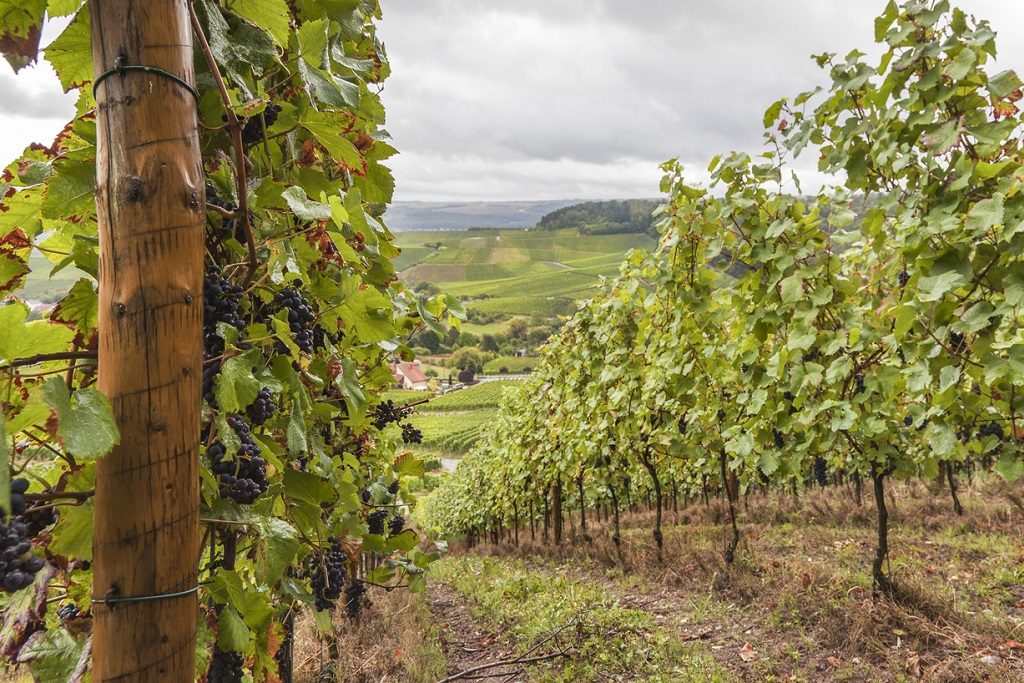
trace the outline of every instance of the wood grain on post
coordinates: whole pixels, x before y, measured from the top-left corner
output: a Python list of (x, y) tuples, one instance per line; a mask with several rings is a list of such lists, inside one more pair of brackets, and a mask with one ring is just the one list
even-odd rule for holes
[[(98, 463), (94, 528), (94, 597), (131, 598), (191, 590), (197, 585), (199, 516), (198, 436), (201, 379), (205, 197), (195, 102), (187, 88), (160, 74), (126, 71), (106, 78), (97, 90), (97, 204), (100, 236), (99, 389), (111, 399), (122, 443)], [(94, 606), (94, 681), (193, 681), (198, 598), (189, 596)], [(194, 84), (192, 37), (186, 0), (90, 0), (92, 48), (96, 76), (116, 66), (141, 65), (162, 69)]]

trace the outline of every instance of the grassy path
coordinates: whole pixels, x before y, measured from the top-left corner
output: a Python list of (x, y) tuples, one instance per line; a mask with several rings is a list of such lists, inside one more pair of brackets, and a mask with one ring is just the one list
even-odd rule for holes
[[(926, 681), (930, 683), (961, 681), (1024, 682), (1024, 559), (1024, 510), (1016, 489), (978, 487), (963, 518), (950, 513), (947, 501), (917, 485), (906, 485), (892, 503), (898, 515), (892, 532), (893, 570), (901, 595), (893, 602), (871, 595), (869, 568), (872, 546), (873, 509), (845, 499), (838, 490), (811, 493), (797, 504), (786, 496), (752, 501), (743, 516), (742, 541), (735, 565), (727, 566), (722, 558), (725, 536), (723, 514), (716, 505), (692, 507), (669, 516), (674, 523), (665, 528), (665, 562), (657, 562), (647, 511), (626, 516), (621, 555), (601, 522), (590, 520), (591, 542), (569, 542), (558, 548), (536, 544), (485, 546), (445, 561), (444, 572), (489, 613), (510, 614), (514, 628), (539, 620), (577, 587), (616, 611), (615, 622), (638, 618), (656, 635), (646, 640), (654, 645), (662, 636), (699, 656), (707, 678), (668, 676), (665, 680), (786, 681)], [(639, 678), (607, 676), (607, 671), (592, 680), (658, 680), (680, 662), (663, 655)], [(693, 671), (693, 659), (680, 670)]]
[[(505, 675), (488, 680), (569, 681), (645, 681), (650, 683), (731, 681), (701, 643), (682, 641), (674, 631), (663, 627), (655, 615), (643, 610), (628, 608), (600, 585), (563, 573), (552, 572), (519, 559), (460, 555), (447, 558), (432, 569), (433, 578), (465, 600), (471, 620), (465, 620), (459, 612), (438, 611), (448, 628), (442, 628), (442, 640), (449, 643), (476, 642), (480, 639), (465, 624), (479, 623), (487, 633), (501, 634), (499, 650), (530, 658), (545, 658), (530, 665), (504, 668)], [(456, 666), (469, 663), (464, 658), (455, 660)], [(487, 650), (485, 657), (495, 657), (493, 650)]]

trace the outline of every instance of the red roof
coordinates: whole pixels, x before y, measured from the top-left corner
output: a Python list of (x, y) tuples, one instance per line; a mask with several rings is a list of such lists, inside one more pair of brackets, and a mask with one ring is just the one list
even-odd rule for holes
[(428, 382), (428, 377), (424, 374), (419, 365), (411, 363), (392, 364), (392, 369), (397, 378), (399, 375), (403, 376), (413, 383)]

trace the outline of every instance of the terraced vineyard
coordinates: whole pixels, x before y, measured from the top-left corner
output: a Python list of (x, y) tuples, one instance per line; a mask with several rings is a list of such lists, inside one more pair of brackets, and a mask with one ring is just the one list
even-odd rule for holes
[(396, 242), (403, 252), (395, 261), (404, 281), (411, 286), (426, 281), (469, 301), (470, 307), (482, 312), (543, 317), (565, 315), (574, 310), (574, 301), (589, 294), (600, 284), (602, 277), (614, 275), (625, 253), (631, 248), (652, 248), (656, 242), (648, 235), (580, 235), (574, 230), (475, 229), (466, 231), (403, 232), (396, 235)]

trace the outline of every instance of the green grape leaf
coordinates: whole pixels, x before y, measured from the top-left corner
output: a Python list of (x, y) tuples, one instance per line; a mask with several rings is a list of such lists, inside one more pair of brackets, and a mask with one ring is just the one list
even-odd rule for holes
[(89, 499), (80, 505), (63, 507), (56, 527), (50, 551), (55, 555), (92, 561), (94, 505), (93, 500)]
[(44, 51), (46, 57), (55, 70), (65, 92), (91, 82), (94, 74), (92, 59), (89, 9), (87, 5), (82, 7), (68, 26)]
[(287, 437), (288, 451), (291, 456), (296, 457), (302, 456), (306, 454), (309, 448), (308, 437), (301, 407), (298, 399), (294, 399), (292, 403), (292, 408), (287, 429)]
[(46, 401), (57, 414), (58, 422), (58, 435), (66, 450), (77, 458), (85, 460), (94, 460), (105, 455), (120, 442), (120, 435), (113, 416), (111, 405), (107, 397), (96, 390), (89, 388), (76, 390), (72, 395), (61, 378), (52, 377), (44, 383), (43, 391)]
[(36, 680), (58, 683), (78, 683), (84, 679), (89, 666), (91, 640), (82, 636), (75, 638), (67, 629), (54, 629), (37, 632), (22, 648), (18, 654), (18, 661), (22, 663), (27, 662)]
[(331, 207), (309, 199), (302, 187), (292, 186), (282, 192), (282, 196), (295, 215), (302, 221), (314, 221), (328, 219), (332, 217)]
[(235, 652), (244, 652), (248, 644), (251, 631), (237, 610), (232, 605), (227, 605), (222, 609), (218, 621), (218, 632), (217, 643), (222, 651)]
[(289, 44), (289, 10), (285, 0), (234, 0), (231, 4), (231, 10), (246, 19), (256, 26), (266, 30), (280, 46), (285, 47)]
[(223, 363), (215, 384), (214, 393), (219, 407), (224, 411), (231, 413), (241, 412), (256, 399), (260, 389), (260, 383), (254, 375), (254, 368), (256, 364), (262, 362), (262, 353), (257, 349), (253, 349), (240, 356), (234, 356)]

